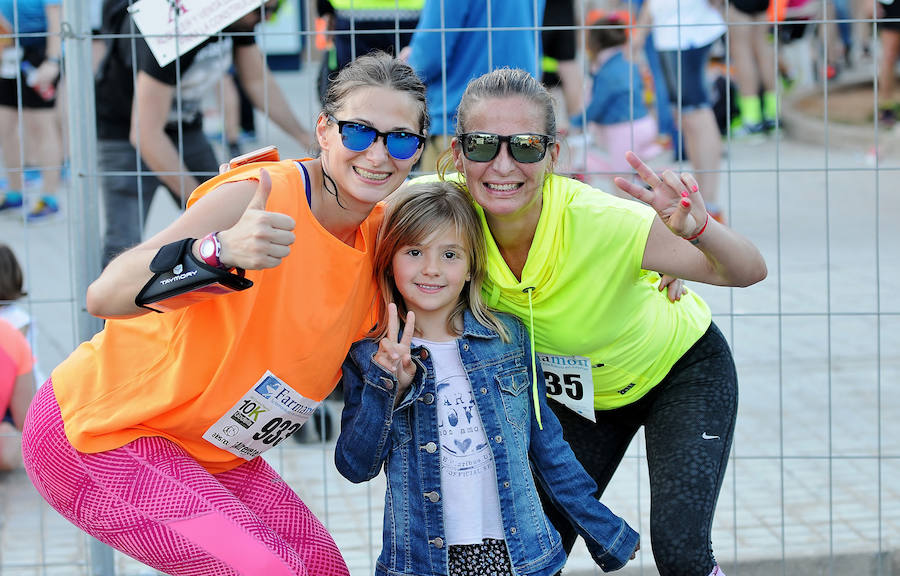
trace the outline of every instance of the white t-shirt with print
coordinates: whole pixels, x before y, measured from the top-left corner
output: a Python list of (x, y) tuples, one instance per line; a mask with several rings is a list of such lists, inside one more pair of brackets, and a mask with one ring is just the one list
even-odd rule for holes
[(504, 539), (494, 460), (473, 395), (472, 387), (459, 356), (457, 341), (434, 342), (413, 338), (413, 345), (425, 347), (431, 355), (435, 373), (436, 391), (436, 406), (440, 441), (441, 487), (444, 515), (445, 535), (448, 545), (481, 544), (484, 538)]

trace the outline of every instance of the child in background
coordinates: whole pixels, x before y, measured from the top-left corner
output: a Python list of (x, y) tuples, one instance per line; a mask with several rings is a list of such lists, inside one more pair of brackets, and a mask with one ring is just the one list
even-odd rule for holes
[(33, 360), (30, 347), (24, 336), (14, 327), (4, 320), (0, 318), (0, 470), (10, 470), (22, 466), (21, 439), (21, 432), (24, 422), (26, 413), (34, 393)]
[(391, 197), (375, 253), (375, 274), (383, 295), (382, 317), (370, 338), (354, 343), (342, 367), (345, 403), (335, 457), (339, 472), (354, 483), (370, 480), (384, 467), (388, 485), (385, 506), (383, 548), (374, 571), (378, 576), (435, 573), (457, 576), (495, 575), (548, 576), (558, 573), (566, 559), (559, 535), (545, 516), (535, 485), (536, 479), (579, 529), (593, 558), (604, 571), (616, 570), (636, 555), (639, 535), (595, 498), (597, 486), (586, 473), (563, 438), (559, 422), (546, 403), (543, 373), (534, 357), (525, 326), (513, 316), (492, 312), (483, 302), (480, 289), (485, 276), (486, 248), (478, 217), (466, 192), (450, 182), (428, 182), (404, 188)]
[[(10, 247), (4, 244), (0, 244), (0, 319), (5, 320), (21, 332), (27, 339), (32, 351), (36, 351), (37, 334), (31, 317), (27, 310), (16, 302), (27, 295), (24, 289), (24, 276), (20, 265), (14, 253)], [(36, 381), (41, 384), (45, 378), (41, 379), (43, 375), (35, 358), (34, 371)]]
[(8, 322), (21, 331), (24, 336), (30, 337), (31, 318), (28, 313), (15, 302), (26, 295), (23, 289), (24, 279), (21, 267), (13, 251), (6, 244), (0, 244), (0, 317)]
[(631, 168), (625, 159), (625, 153), (630, 150), (642, 158), (652, 158), (664, 151), (657, 141), (658, 133), (656, 120), (648, 111), (644, 101), (644, 87), (639, 67), (628, 59), (626, 23), (616, 14), (601, 17), (592, 24), (587, 36), (587, 51), (591, 62), (592, 86), (590, 99), (585, 111), (570, 118), (570, 125), (574, 128), (584, 127), (586, 121), (594, 143), (606, 151), (601, 157), (590, 151), (585, 166), (588, 172), (602, 172), (631, 173)]

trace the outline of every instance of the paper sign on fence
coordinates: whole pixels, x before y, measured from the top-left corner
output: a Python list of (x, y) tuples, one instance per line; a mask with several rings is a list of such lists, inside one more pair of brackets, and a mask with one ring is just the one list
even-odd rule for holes
[(251, 11), (260, 7), (262, 0), (138, 0), (129, 8), (136, 26), (142, 34), (160, 66), (165, 66)]

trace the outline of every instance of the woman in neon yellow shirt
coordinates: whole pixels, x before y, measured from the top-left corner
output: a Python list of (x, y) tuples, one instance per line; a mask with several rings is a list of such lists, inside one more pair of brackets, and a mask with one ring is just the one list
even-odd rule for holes
[[(727, 286), (746, 286), (761, 281), (767, 273), (763, 257), (751, 242), (708, 216), (696, 179), (691, 174), (655, 173), (630, 152), (626, 158), (650, 189), (617, 177), (616, 185), (648, 205), (621, 199), (552, 173), (559, 152), (552, 101), (545, 88), (523, 70), (499, 69), (471, 81), (462, 99), (451, 153), (443, 158), (441, 174), (455, 166), (477, 204), (488, 245), (488, 276), (482, 291), (489, 306), (518, 315), (530, 328), (538, 361), (542, 363), (552, 406), (563, 424), (567, 441), (603, 492), (636, 431), (644, 425), (651, 482), (651, 541), (661, 576), (721, 574), (709, 544), (712, 517), (730, 449), (737, 407), (736, 371), (727, 343), (712, 321), (708, 306), (692, 291), (673, 304), (657, 286), (661, 272), (692, 281)], [(574, 530), (547, 506), (569, 549), (574, 541)]]

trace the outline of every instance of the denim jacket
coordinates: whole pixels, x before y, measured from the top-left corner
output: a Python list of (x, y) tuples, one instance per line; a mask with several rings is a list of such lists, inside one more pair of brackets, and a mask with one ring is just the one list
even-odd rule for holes
[[(561, 569), (566, 559), (559, 535), (545, 515), (534, 482), (536, 478), (581, 534), (594, 560), (605, 571), (617, 570), (627, 562), (638, 541), (638, 534), (596, 499), (597, 486), (578, 462), (563, 436), (561, 425), (546, 403), (543, 375), (537, 364), (538, 393), (543, 429), (539, 428), (533, 410), (530, 345), (524, 325), (512, 316), (500, 315), (513, 338), (507, 344), (493, 331), (482, 325), (466, 310), (463, 333), (456, 342), (473, 390), (476, 404), (494, 459), (503, 528), (515, 575), (551, 576)], [(343, 365), (344, 407), (335, 456), (336, 467), (344, 477), (356, 483), (373, 479), (384, 466), (387, 479), (383, 531), (383, 548), (376, 565), (376, 575), (446, 575), (449, 566), (443, 519), (438, 426), (433, 365), (425, 347), (412, 348), (418, 371), (408, 391), (394, 408), (397, 380), (372, 359), (378, 348), (377, 340), (367, 339), (354, 343)]]
[[(647, 116), (648, 111), (644, 102), (644, 86), (638, 67), (627, 59), (621, 49), (612, 52), (593, 75), (591, 95), (585, 111), (586, 121), (602, 125), (608, 125), (637, 120)], [(570, 118), (570, 123), (576, 127), (582, 126), (582, 115), (579, 113)]]

